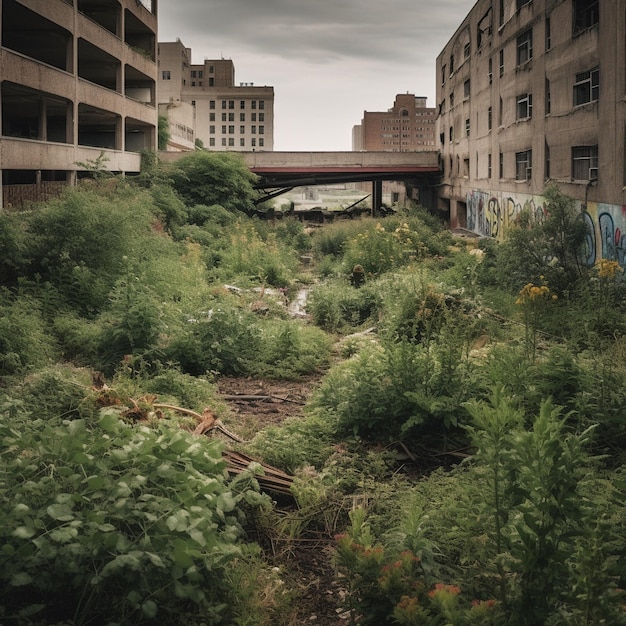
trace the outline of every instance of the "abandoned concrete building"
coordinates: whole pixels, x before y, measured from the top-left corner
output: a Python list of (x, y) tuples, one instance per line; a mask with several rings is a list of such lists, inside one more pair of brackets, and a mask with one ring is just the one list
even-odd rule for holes
[(0, 168), (2, 172), (2, 206), (18, 206), (31, 199), (42, 199), (87, 173), (101, 162), (108, 171), (136, 174), (140, 169), (140, 150), (156, 150), (158, 115), (156, 97), (157, 0), (1, 0), (0, 95), (1, 115)]
[[(252, 83), (236, 83), (234, 62), (229, 59), (206, 60), (201, 64), (192, 64), (192, 51), (179, 40), (175, 42), (158, 42), (159, 67), (158, 88), (160, 113), (168, 117), (172, 139), (180, 138), (180, 116), (189, 114), (188, 109), (192, 106), (195, 137), (207, 149), (218, 151), (272, 151), (274, 147), (274, 88), (270, 86), (259, 86)], [(169, 149), (179, 149), (171, 139)]]
[(589, 227), (588, 261), (609, 256), (623, 260), (626, 228), (626, 8), (621, 0), (478, 0), (437, 58), (436, 65), (438, 118), (437, 129), (442, 177), (438, 205), (453, 226), (464, 227), (487, 236), (500, 236), (523, 208), (543, 212), (542, 192), (553, 181), (567, 195), (575, 198)]

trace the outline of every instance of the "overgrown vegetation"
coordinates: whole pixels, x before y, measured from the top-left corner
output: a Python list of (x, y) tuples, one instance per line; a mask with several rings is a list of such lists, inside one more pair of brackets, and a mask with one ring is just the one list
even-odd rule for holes
[[(0, 215), (0, 581), (0, 622), (22, 626), (110, 624), (230, 624), (242, 626), (297, 623), (299, 591), (290, 574), (289, 558), (302, 540), (331, 544), (337, 584), (342, 585), (346, 624), (573, 626), (626, 623), (625, 572), (626, 320), (623, 267), (608, 258), (589, 268), (583, 263), (585, 232), (571, 202), (555, 188), (546, 189), (547, 210), (542, 219), (522, 213), (504, 242), (456, 240), (419, 207), (388, 218), (337, 221), (310, 232), (295, 220), (260, 221), (247, 216), (255, 196), (250, 173), (235, 156), (198, 151), (167, 167), (146, 155), (144, 172), (135, 180), (99, 179), (87, 182), (58, 199), (22, 212)], [(228, 445), (294, 475), (292, 493), (297, 506), (283, 509), (260, 491), (258, 463), (233, 479), (227, 471), (220, 440), (193, 434), (197, 419), (221, 419), (236, 431), (236, 421), (216, 389), (222, 375), (292, 380), (307, 376), (320, 379), (301, 417), (263, 428), (251, 440)], [(279, 567), (268, 545), (285, 545)]]

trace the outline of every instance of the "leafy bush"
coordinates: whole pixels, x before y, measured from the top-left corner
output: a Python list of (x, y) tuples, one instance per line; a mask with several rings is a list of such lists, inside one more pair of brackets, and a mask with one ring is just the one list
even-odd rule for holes
[(243, 536), (241, 511), (244, 504), (257, 505), (263, 500), (257, 491), (228, 486), (219, 444), (164, 426), (154, 430), (124, 425), (113, 413), (104, 411), (97, 424), (82, 420), (1, 420), (0, 428), (3, 445), (2, 474), (9, 479), (1, 483), (0, 532), (2, 536), (0, 614), (21, 624), (38, 623), (42, 615), (48, 623), (151, 623), (178, 624), (183, 614), (190, 623), (229, 623), (230, 607), (237, 602), (235, 590), (226, 583), (225, 567), (241, 553), (238, 543)]
[(0, 376), (20, 374), (46, 365), (57, 356), (57, 346), (53, 338), (47, 333), (45, 321), (41, 314), (39, 302), (30, 297), (24, 296), (17, 298), (11, 296), (6, 292), (0, 292)]
[(251, 366), (252, 373), (262, 376), (286, 379), (294, 379), (306, 374), (311, 374), (328, 363), (330, 356), (331, 343), (327, 335), (317, 328), (309, 327), (294, 321), (266, 321), (260, 327), (260, 341), (258, 358)]
[(210, 206), (219, 205), (232, 212), (247, 212), (253, 208), (253, 200), (256, 194), (252, 186), (255, 178), (240, 156), (234, 153), (195, 151), (184, 156), (166, 170), (174, 188), (183, 199), (187, 206), (202, 205)]
[(341, 434), (354, 434), (369, 439), (383, 442), (399, 438), (406, 439), (419, 433), (423, 436), (441, 437), (446, 430), (458, 424), (465, 412), (461, 404), (467, 397), (467, 384), (462, 381), (463, 360), (449, 359), (446, 348), (438, 352), (436, 345), (429, 349), (406, 342), (386, 342), (381, 345), (369, 345), (349, 360), (334, 367), (329, 371), (314, 394), (310, 403), (311, 409), (332, 415), (338, 421)]
[(324, 330), (332, 333), (342, 331), (360, 326), (366, 323), (375, 323), (382, 305), (380, 291), (376, 282), (367, 282), (359, 289), (352, 288), (345, 280), (330, 280), (313, 287), (309, 295), (307, 306), (307, 311), (311, 316), (313, 323)]
[(186, 321), (176, 329), (168, 346), (164, 347), (164, 360), (179, 364), (184, 373), (195, 375), (203, 375), (210, 372), (218, 372), (224, 374), (241, 374), (253, 370), (253, 364), (259, 356), (260, 332), (253, 314), (228, 304), (215, 303), (211, 308), (199, 311), (195, 315), (187, 317)]

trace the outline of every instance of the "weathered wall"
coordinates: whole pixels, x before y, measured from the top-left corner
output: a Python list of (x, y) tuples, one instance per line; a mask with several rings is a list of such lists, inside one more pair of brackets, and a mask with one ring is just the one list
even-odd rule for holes
[[(472, 190), (467, 195), (467, 228), (482, 235), (502, 239), (503, 235), (523, 209), (529, 209), (537, 219), (542, 219), (546, 212), (545, 199), (541, 196), (521, 194), (512, 194), (478, 190)], [(617, 260), (622, 267), (626, 267), (626, 206), (592, 202), (588, 202), (586, 208), (578, 200), (576, 204), (582, 215), (588, 230), (586, 250), (586, 263), (592, 265), (601, 258)]]

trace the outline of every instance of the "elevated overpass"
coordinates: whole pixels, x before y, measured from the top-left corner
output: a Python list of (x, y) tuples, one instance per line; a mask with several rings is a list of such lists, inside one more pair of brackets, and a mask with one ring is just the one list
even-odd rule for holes
[(382, 181), (403, 181), (407, 187), (407, 196), (412, 197), (416, 196), (409, 190), (416, 190), (420, 203), (425, 207), (434, 209), (437, 205), (433, 187), (438, 181), (439, 172), (438, 150), (418, 152), (371, 152), (367, 151), (323, 152), (240, 152), (251, 171), (259, 176), (256, 188), (265, 192), (260, 201), (270, 199), (297, 187), (368, 181), (372, 182), (372, 208), (379, 207), (382, 203)]

